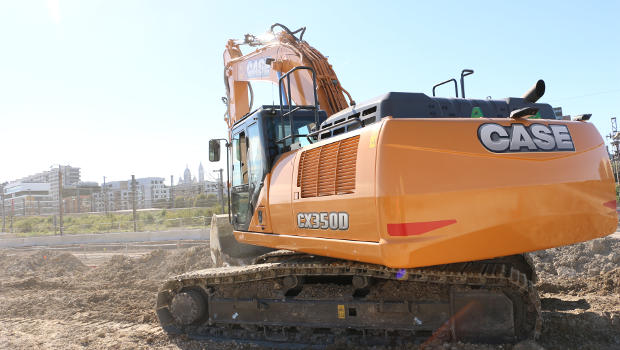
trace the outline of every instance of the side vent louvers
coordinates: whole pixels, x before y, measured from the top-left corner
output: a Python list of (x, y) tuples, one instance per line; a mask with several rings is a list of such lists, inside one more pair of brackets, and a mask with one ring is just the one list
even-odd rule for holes
[(304, 198), (340, 194), (353, 193), (355, 189), (356, 161), (359, 139), (359, 135), (351, 138), (346, 139), (309, 150), (302, 153), (298, 170), (297, 186), (301, 188), (301, 197)]

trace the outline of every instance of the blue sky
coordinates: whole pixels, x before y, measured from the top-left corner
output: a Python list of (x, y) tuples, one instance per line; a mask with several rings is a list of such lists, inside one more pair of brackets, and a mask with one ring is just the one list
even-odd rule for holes
[[(433, 84), (458, 75), (463, 67), (476, 70), (465, 84), (468, 98), (521, 96), (539, 77), (547, 82), (547, 92), (541, 101), (563, 107), (565, 114), (593, 113), (593, 121), (603, 135), (610, 133), (610, 116), (620, 117), (620, 20), (620, 2), (534, 1), (505, 2), (491, 1), (315, 1), (311, 2), (273, 1), (62, 1), (25, 0), (0, 2), (0, 141), (3, 145), (0, 182), (48, 169), (52, 164), (69, 164), (82, 167), (82, 179), (101, 182), (104, 175), (111, 180), (125, 180), (135, 173), (136, 177), (181, 175), (187, 163), (194, 174), (201, 160), (209, 172), (216, 167), (208, 163), (208, 139), (226, 136), (225, 108), (220, 99), (225, 93), (222, 78), (222, 54), (227, 38), (242, 38), (245, 33), (263, 34), (276, 21), (293, 28), (308, 27), (304, 39), (328, 57), (343, 85), (358, 102), (389, 91), (411, 91), (429, 93)], [(258, 103), (271, 103), (271, 86), (258, 87)], [(449, 95), (450, 89), (440, 89), (438, 94)]]

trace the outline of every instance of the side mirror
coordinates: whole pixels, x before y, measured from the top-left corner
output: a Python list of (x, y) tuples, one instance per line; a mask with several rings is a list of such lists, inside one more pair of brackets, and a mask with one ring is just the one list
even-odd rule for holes
[(216, 139), (214, 139), (209, 141), (209, 161), (212, 162), (218, 162), (220, 159), (220, 141)]

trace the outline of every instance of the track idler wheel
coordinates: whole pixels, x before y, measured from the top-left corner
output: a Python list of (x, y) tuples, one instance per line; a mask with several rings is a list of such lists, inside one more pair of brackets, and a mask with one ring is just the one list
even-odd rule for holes
[(207, 305), (201, 293), (194, 290), (187, 290), (179, 293), (174, 296), (170, 305), (170, 310), (176, 322), (183, 325), (189, 325), (195, 322), (205, 316), (207, 311)]
[(285, 296), (294, 296), (298, 295), (301, 291), (303, 287), (304, 282), (304, 278), (302, 276), (290, 275), (283, 278), (282, 283), (283, 290), (285, 291)]

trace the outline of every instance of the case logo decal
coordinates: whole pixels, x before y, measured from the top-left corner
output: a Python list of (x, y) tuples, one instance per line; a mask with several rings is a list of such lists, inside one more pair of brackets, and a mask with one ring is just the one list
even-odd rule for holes
[(298, 227), (303, 229), (340, 230), (348, 230), (349, 226), (349, 216), (347, 212), (322, 212), (318, 213), (314, 212), (308, 213), (297, 213), (297, 223)]
[(269, 76), (271, 72), (271, 66), (266, 63), (266, 58), (260, 58), (262, 59), (251, 60), (247, 62), (246, 70), (247, 78), (251, 79), (252, 78), (261, 78)]
[(488, 150), (495, 153), (537, 152), (552, 152), (575, 151), (573, 140), (568, 128), (566, 125), (558, 124), (552, 124), (546, 125), (537, 123), (529, 125), (515, 123), (508, 126), (504, 126), (494, 123), (484, 123), (478, 129), (478, 137), (483, 146)]

